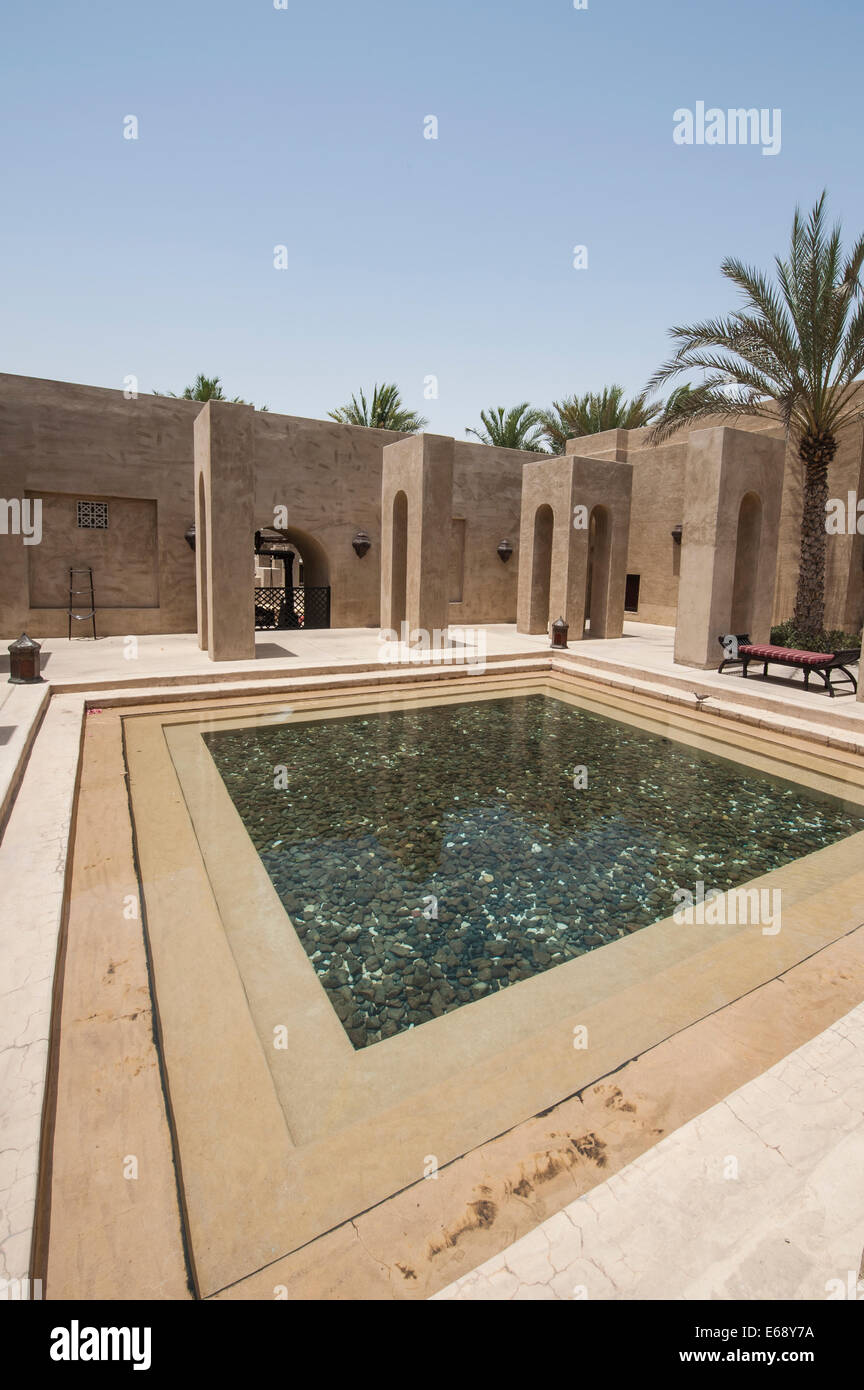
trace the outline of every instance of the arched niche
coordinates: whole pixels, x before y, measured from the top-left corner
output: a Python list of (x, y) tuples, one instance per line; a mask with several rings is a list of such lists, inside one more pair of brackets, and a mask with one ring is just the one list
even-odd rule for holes
[(604, 505), (597, 505), (592, 508), (589, 520), (589, 535), (586, 588), (585, 616), (590, 625), (590, 636), (595, 637), (605, 635), (608, 608), (611, 553), (612, 521), (608, 508)]
[(554, 513), (551, 505), (543, 504), (535, 510), (533, 531), (530, 612), (529, 632), (537, 634), (547, 632), (550, 619), (550, 596), (554, 526)]
[(758, 573), (762, 525), (762, 504), (760, 496), (754, 492), (747, 492), (741, 500), (738, 516), (732, 594), (730, 629), (733, 633), (750, 633), (752, 627), (756, 577)]
[(198, 516), (196, 526), (196, 555), (198, 627), (198, 648), (207, 651), (209, 646), (209, 631), (208, 552), (207, 500), (204, 474), (198, 476)]
[(402, 490), (398, 490), (393, 497), (392, 510), (391, 588), (391, 624), (394, 631), (401, 634), (402, 624), (406, 621), (407, 609), (407, 560), (408, 538), (408, 501), (406, 493)]

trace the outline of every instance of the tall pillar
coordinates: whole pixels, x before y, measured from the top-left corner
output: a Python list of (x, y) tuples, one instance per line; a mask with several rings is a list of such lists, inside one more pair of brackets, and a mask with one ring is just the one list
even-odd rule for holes
[(381, 556), (381, 628), (400, 633), (404, 621), (410, 632), (441, 633), (447, 631), (449, 606), (448, 577), (452, 509), (454, 440), (449, 437), (421, 433), (383, 447), (381, 507), (382, 529)]
[(199, 646), (215, 661), (248, 660), (255, 657), (254, 602), (254, 411), (252, 407), (211, 400), (206, 403), (194, 422), (196, 532), (196, 566)]
[(632, 465), (611, 459), (586, 458), (570, 455), (526, 463), (523, 469), (517, 612), (517, 631), (541, 634), (561, 615), (569, 625), (569, 640), (583, 639), (591, 555), (590, 638), (610, 638), (622, 635), (632, 484)]
[(675, 662), (704, 669), (718, 666), (723, 656), (717, 637), (732, 633), (747, 633), (755, 643), (769, 641), (774, 600), (785, 453), (785, 440), (761, 433), (724, 427), (693, 431), (689, 437), (675, 647)]

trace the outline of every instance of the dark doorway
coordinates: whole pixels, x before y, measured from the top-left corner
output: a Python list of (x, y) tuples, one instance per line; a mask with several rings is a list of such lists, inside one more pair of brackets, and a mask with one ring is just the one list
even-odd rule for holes
[[(255, 629), (261, 631), (329, 628), (331, 595), (327, 558), (319, 542), (303, 533), (273, 528), (263, 528), (255, 533), (256, 565), (261, 566), (265, 576), (264, 582), (257, 582), (254, 591)], [(295, 582), (294, 561), (298, 561), (299, 583)], [(317, 582), (306, 583), (307, 578)]]

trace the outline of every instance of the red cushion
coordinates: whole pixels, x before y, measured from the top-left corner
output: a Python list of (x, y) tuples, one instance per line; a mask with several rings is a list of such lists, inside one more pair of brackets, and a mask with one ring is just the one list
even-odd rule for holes
[(775, 646), (767, 644), (762, 645), (746, 644), (738, 647), (739, 654), (759, 659), (797, 664), (816, 665), (822, 665), (833, 660), (835, 653), (817, 653)]

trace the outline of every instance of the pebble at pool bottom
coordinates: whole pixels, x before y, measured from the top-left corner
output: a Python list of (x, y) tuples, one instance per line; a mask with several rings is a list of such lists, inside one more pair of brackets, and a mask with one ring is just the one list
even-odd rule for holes
[(671, 915), (678, 887), (727, 890), (864, 828), (864, 817), (854, 806), (543, 695), (532, 695), (208, 733), (204, 739), (257, 851), (354, 1046), (360, 1048), (422, 1023)]

